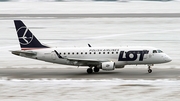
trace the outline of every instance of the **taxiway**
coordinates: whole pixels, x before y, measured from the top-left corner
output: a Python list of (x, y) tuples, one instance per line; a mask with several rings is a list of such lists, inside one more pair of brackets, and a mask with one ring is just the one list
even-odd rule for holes
[(131, 80), (138, 79), (150, 80), (161, 79), (175, 79), (180, 80), (180, 69), (174, 68), (163, 68), (159, 69), (157, 68), (153, 68), (153, 72), (152, 73), (148, 73), (146, 68), (131, 68), (117, 69), (113, 71), (106, 71), (100, 70), (100, 72), (99, 73), (87, 74), (86, 72), (86, 68), (51, 68), (53, 69), (47, 68), (25, 68), (1, 68), (0, 71), (0, 76), (1, 78), (16, 79), (40, 79), (44, 78), (53, 79), (114, 79), (112, 78), (125, 79)]

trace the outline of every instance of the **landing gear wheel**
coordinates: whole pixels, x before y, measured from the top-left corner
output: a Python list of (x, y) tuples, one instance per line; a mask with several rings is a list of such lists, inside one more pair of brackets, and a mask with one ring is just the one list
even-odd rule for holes
[(93, 72), (92, 68), (88, 68), (87, 71), (88, 74), (94, 73)]
[(148, 73), (151, 73), (152, 71), (152, 69), (150, 69), (149, 68)]
[(152, 73), (151, 65), (148, 65), (148, 73)]
[(95, 67), (94, 68), (94, 72), (99, 72), (99, 68)]

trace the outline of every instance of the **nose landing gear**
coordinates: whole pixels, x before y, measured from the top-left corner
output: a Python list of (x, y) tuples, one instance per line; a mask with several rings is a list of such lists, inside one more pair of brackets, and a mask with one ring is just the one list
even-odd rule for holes
[(148, 65), (148, 73), (152, 73), (152, 70), (150, 65)]

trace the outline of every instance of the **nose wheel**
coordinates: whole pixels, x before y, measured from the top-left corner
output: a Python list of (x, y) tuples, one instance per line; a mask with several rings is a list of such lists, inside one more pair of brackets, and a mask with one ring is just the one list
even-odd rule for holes
[(152, 71), (151, 66), (148, 66), (148, 73), (152, 73)]
[(152, 71), (152, 69), (148, 69), (148, 73), (151, 73)]

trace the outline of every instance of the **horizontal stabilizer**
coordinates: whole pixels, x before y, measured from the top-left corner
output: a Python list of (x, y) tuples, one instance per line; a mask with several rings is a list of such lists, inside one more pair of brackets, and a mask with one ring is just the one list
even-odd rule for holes
[(17, 51), (12, 51), (11, 50), (12, 54), (18, 55), (23, 54), (31, 56), (37, 55), (37, 53), (32, 51), (23, 51), (19, 50)]

